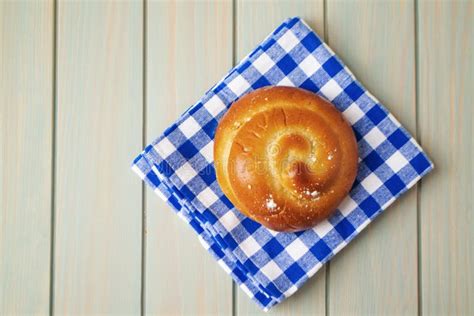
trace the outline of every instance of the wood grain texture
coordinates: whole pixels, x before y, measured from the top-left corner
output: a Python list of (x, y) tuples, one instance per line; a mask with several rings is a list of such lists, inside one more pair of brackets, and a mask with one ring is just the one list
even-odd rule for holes
[[(417, 214), (416, 189), (412, 189), (387, 210), (330, 263), (329, 280), (329, 315), (349, 314), (354, 315), (414, 315), (418, 312), (417, 291)], [(415, 50), (414, 3), (410, 1), (360, 1), (356, 2), (342, 1), (330, 1), (327, 10), (327, 30), (329, 45), (335, 50), (357, 77), (400, 121), (412, 133), (416, 132)]]
[(419, 124), (421, 143), (434, 160), (435, 170), (432, 175), (422, 182), (420, 206), (421, 230), (421, 292), (422, 312), (426, 315), (474, 315), (474, 238), (473, 187), (474, 175), (473, 162), (474, 150), (472, 122), (474, 118), (473, 102), (474, 98), (474, 6), (472, 1), (435, 2), (427, 1), (420, 1), (418, 9), (419, 33)]
[(51, 163), (52, 153), (53, 61), (52, 57), (53, 41), (53, 7), (51, 2), (16, 2), (2, 1), (0, 7), (0, 182), (0, 315), (47, 314), (49, 309), (50, 243), (51, 221)]
[[(147, 212), (144, 305), (146, 315), (261, 315), (265, 314), (236, 287), (233, 305), (231, 280), (199, 244), (193, 231), (163, 202), (146, 188), (144, 202), (139, 179), (130, 171), (131, 160), (142, 148), (143, 130), (148, 144), (214, 83), (288, 16), (301, 16), (323, 37), (326, 24), (329, 44), (367, 88), (418, 138), (435, 164), (435, 171), (396, 203), (330, 263), (291, 298), (270, 311), (269, 315), (355, 315), (416, 314), (418, 309), (425, 315), (474, 315), (474, 267), (473, 165), (474, 9), (472, 1), (381, 1), (265, 0), (147, 1), (146, 11), (142, 1), (59, 1), (57, 9), (57, 92), (54, 97), (54, 2), (50, 1), (0, 1), (0, 315), (49, 314), (50, 264), (54, 271), (53, 313), (58, 314), (140, 314), (142, 244), (142, 201)], [(50, 263), (52, 198), (56, 209), (54, 262)], [(58, 110), (53, 116), (55, 96)], [(420, 222), (417, 231), (417, 203)]]
[(57, 110), (56, 235), (55, 258), (54, 311), (56, 315), (77, 314), (140, 314), (141, 252), (142, 215), (141, 210), (141, 188), (130, 168), (133, 153), (140, 152), (142, 145), (142, 40), (143, 12), (142, 3), (137, 1), (118, 2), (112, 1), (77, 2), (61, 1), (58, 8), (57, 96)]
[[(235, 24), (236, 36), (235, 46), (236, 54), (236, 63), (238, 62), (259, 44), (263, 39), (287, 18), (300, 15), (322, 38), (324, 34), (324, 12), (323, 1), (292, 1), (288, 0), (278, 1), (267, 1), (263, 0), (247, 1), (237, 0), (235, 16), (236, 16)], [(323, 267), (305, 286), (292, 297), (274, 308), (267, 314), (276, 315), (325, 315), (325, 268)], [(265, 313), (241, 291), (237, 287), (236, 292), (236, 308), (237, 315), (265, 315)]]
[[(232, 65), (232, 1), (159, 1), (149, 2), (147, 10), (147, 135), (146, 143), (150, 142), (159, 135), (186, 109), (200, 98), (213, 84), (219, 80)], [(148, 189), (146, 195), (147, 225), (146, 258), (146, 313), (152, 315), (230, 315), (232, 311), (232, 280), (216, 263), (210, 254), (201, 246), (194, 231), (173, 212), (170, 207)]]

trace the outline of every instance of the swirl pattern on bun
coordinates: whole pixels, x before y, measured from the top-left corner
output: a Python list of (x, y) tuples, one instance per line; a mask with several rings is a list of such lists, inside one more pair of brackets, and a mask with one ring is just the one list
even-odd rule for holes
[(244, 214), (272, 230), (281, 231), (298, 231), (310, 228), (331, 214), (347, 195), (356, 177), (358, 160), (357, 145), (354, 133), (339, 111), (332, 105), (320, 97), (306, 90), (288, 87), (266, 87), (254, 91), (244, 96), (234, 103), (219, 123), (216, 131), (214, 147), (214, 158), (217, 180), (226, 197)]

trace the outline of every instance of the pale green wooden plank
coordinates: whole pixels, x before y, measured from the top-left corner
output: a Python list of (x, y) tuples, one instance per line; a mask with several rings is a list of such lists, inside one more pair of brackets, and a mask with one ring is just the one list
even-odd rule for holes
[(422, 313), (426, 315), (474, 315), (474, 238), (473, 195), (474, 170), (473, 162), (474, 150), (472, 122), (474, 118), (473, 99), (474, 75), (474, 10), (472, 1), (433, 2), (420, 1), (418, 8), (419, 33), (418, 37), (419, 51), (419, 128), (422, 145), (432, 157), (436, 168), (432, 175), (422, 182), (420, 199), (421, 239), (421, 291)]
[(130, 166), (133, 155), (141, 150), (142, 140), (142, 43), (143, 10), (141, 2), (114, 2), (110, 1), (78, 2), (59, 2), (58, 13), (57, 91), (57, 120), (56, 227), (54, 304), (54, 314), (138, 314), (140, 310), (141, 262), (141, 187), (130, 170)]
[(51, 2), (14, 2), (2, 1), (0, 5), (0, 174), (0, 315), (39, 314), (47, 314), (49, 310), (50, 245), (51, 219), (51, 182), (53, 83), (53, 6)]
[(278, 0), (274, 1), (264, 0), (236, 0), (235, 25), (236, 37), (236, 58), (235, 62), (239, 62), (244, 57), (260, 43), (263, 39), (286, 19), (291, 17), (298, 16), (302, 18), (322, 37), (324, 36), (324, 5), (323, 0), (301, 0), (297, 1), (285, 0)]
[[(417, 313), (417, 215), (416, 190), (412, 189), (391, 206), (343, 251), (331, 261), (329, 276), (329, 314), (334, 315), (348, 314), (355, 315), (412, 315)], [(344, 1), (330, 1), (327, 10), (327, 30), (329, 45), (335, 50), (357, 77), (394, 115), (412, 133), (416, 133), (414, 3), (410, 1), (360, 1), (356, 2)]]
[[(288, 0), (280, 1), (247, 1), (237, 0), (236, 11), (236, 58), (235, 63), (239, 61), (258, 45), (262, 40), (288, 17), (299, 16), (303, 18), (322, 38), (324, 34), (324, 12), (323, 1), (292, 1)], [(271, 310), (271, 314), (278, 315), (325, 315), (325, 270), (324, 266), (310, 281), (293, 296)], [(238, 288), (236, 290), (236, 309), (237, 315), (265, 315), (265, 313)]]
[[(232, 67), (232, 1), (158, 1), (148, 2), (147, 18), (147, 144), (160, 134), (186, 109), (195, 102)], [(232, 280), (217, 264), (209, 253), (201, 246), (194, 231), (172, 211), (170, 207), (151, 191), (146, 189), (147, 230), (146, 251), (146, 313), (160, 315), (230, 315), (232, 310)]]

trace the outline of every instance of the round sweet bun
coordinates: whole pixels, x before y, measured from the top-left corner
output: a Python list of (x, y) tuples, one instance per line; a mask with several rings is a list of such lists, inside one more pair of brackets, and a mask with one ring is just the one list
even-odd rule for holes
[(291, 87), (265, 87), (254, 91), (244, 96), (234, 103), (219, 123), (216, 131), (214, 147), (214, 158), (217, 180), (222, 190), (227, 197), (242, 213), (272, 230), (289, 232), (309, 229), (330, 215), (347, 195), (356, 177), (358, 160), (357, 144), (353, 131), (341, 114), (334, 106), (317, 95), (305, 90)]

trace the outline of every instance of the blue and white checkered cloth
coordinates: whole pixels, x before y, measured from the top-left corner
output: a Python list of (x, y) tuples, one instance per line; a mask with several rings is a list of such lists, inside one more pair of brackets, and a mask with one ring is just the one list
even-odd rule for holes
[[(290, 18), (281, 25), (172, 125), (134, 160), (132, 168), (156, 193), (171, 205), (179, 216), (189, 223), (199, 236), (199, 240), (244, 292), (266, 310), (293, 294), (331, 258), (343, 248), (379, 214), (434, 167), (432, 163), (413, 138), (373, 95), (368, 92), (330, 48), (299, 18)], [(340, 111), (351, 125), (357, 138), (360, 161), (356, 181), (349, 195), (338, 208), (335, 214), (312, 229), (296, 233), (280, 233), (269, 230), (241, 214), (224, 195), (217, 183), (213, 163), (213, 140), (216, 126), (231, 104), (244, 94), (266, 85), (280, 85), (301, 87), (325, 97)]]

